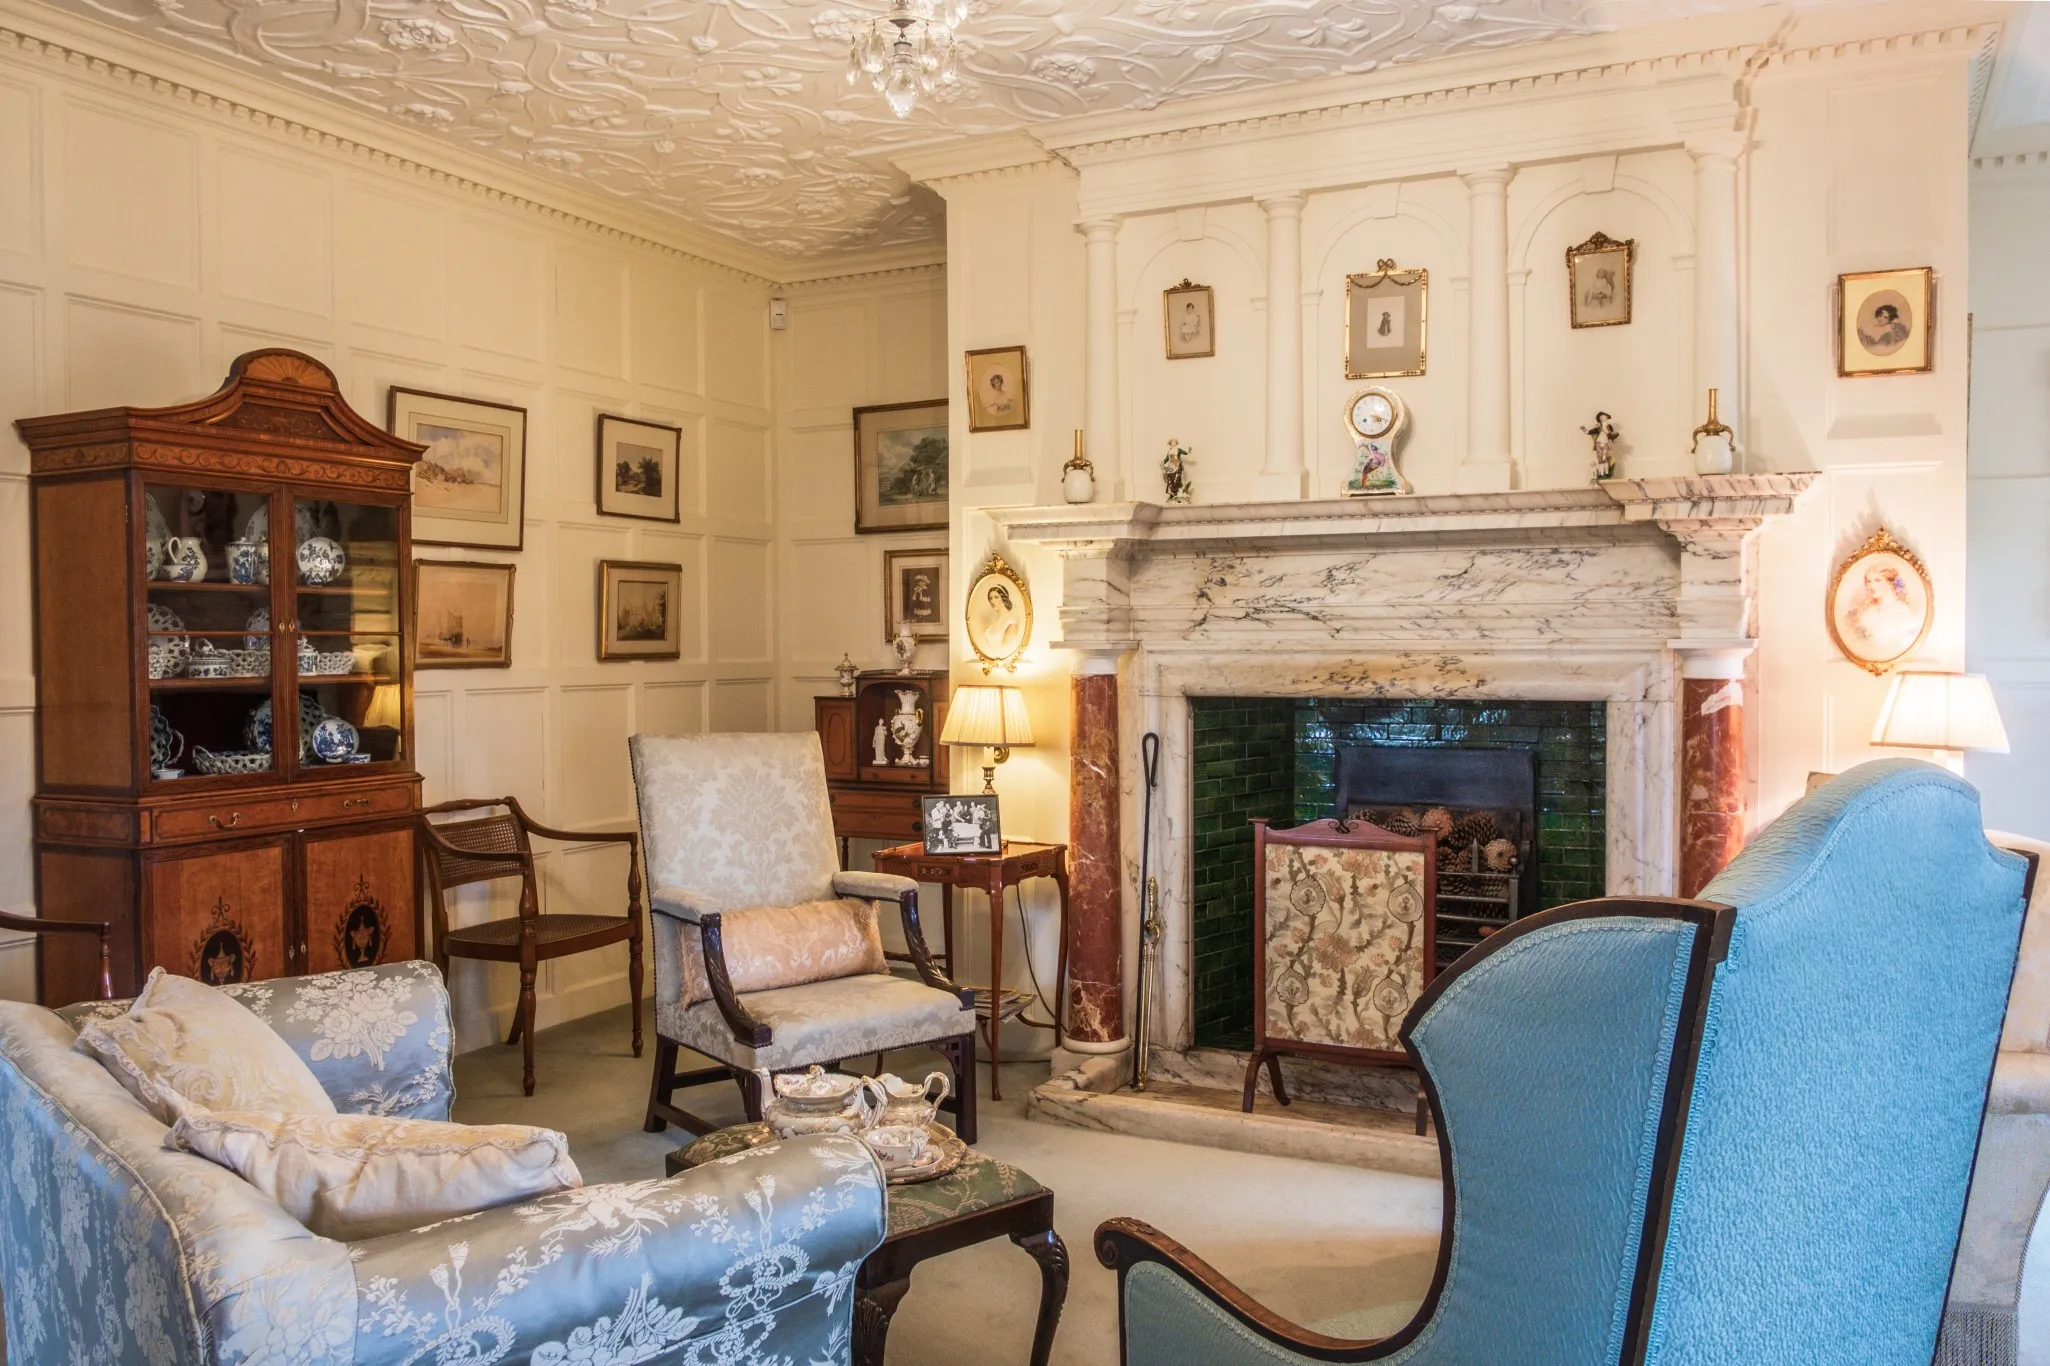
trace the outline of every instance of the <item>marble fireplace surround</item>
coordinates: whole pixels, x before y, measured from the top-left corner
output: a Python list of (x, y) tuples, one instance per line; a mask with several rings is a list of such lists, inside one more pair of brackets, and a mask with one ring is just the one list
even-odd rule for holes
[[(1071, 836), (1080, 860), (1093, 830), (1106, 838), (1094, 855), (1121, 868), (1119, 905), (1071, 907), (1071, 922), (1114, 917), (1125, 962), (1095, 965), (1099, 980), (1128, 984), (1137, 939), (1143, 779), (1136, 758), (1145, 731), (1161, 736), (1153, 852), (1164, 929), (1150, 1043), (1174, 1056), (1191, 1045), (1191, 696), (1235, 696), (1600, 700), (1606, 707), (1607, 888), (1612, 893), (1673, 893), (1681, 871), (1683, 700), (1725, 723), (1741, 708), (1743, 661), (1753, 647), (1753, 536), (1766, 519), (1789, 512), (1815, 476), (1799, 473), (1614, 480), (1589, 488), (1373, 499), (1214, 505), (1122, 504), (990, 509), (1008, 539), (1049, 545), (1063, 560), (1060, 648), (1078, 652), (1078, 718), (1099, 713), (1079, 704), (1092, 682), (1115, 680), (1118, 811), (1109, 823), (1077, 810)], [(1080, 1053), (1126, 1049), (1122, 1010), (1106, 1010), (1102, 1040), (1070, 1043)]]

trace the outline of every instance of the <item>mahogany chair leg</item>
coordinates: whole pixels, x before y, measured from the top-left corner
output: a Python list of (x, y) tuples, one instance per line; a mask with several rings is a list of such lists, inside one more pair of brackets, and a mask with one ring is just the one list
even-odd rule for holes
[(740, 1068), (733, 1068), (732, 1073), (740, 1091), (747, 1120), (751, 1123), (761, 1122), (763, 1116), (763, 1095), (759, 1077), (753, 1072)]
[(954, 1074), (953, 1094), (941, 1107), (954, 1110), (956, 1132), (963, 1142), (971, 1145), (976, 1141), (977, 1123), (977, 1074), (975, 1058), (976, 1033), (972, 1031), (967, 1034), (939, 1041), (932, 1046), (946, 1058)]
[(644, 1132), (661, 1133), (667, 1128), (667, 1122), (657, 1107), (668, 1107), (674, 1086), (678, 1044), (664, 1037), (657, 1033), (648, 1109), (644, 1121)]
[(1243, 1113), (1252, 1113), (1258, 1076), (1264, 1054), (1256, 1050), (1248, 1060), (1243, 1088), (1242, 1109)]
[(1265, 1056), (1276, 1100), (1281, 1106), (1290, 1105), (1290, 1099), (1285, 1087), (1281, 1065), (1281, 1055), (1277, 1052), (1270, 1052)]
[(643, 1054), (642, 1011), (643, 943), (636, 923), (636, 929), (629, 941), (629, 958), (628, 973), (632, 1011), (632, 1041), (633, 1055), (638, 1058)]
[(535, 964), (523, 962), (520, 969), (520, 998), (514, 1034), (523, 1042), (523, 1086), (525, 1095), (531, 1097), (535, 1092), (536, 1081), (534, 1063), (534, 1017), (536, 1009), (535, 985), (536, 969)]

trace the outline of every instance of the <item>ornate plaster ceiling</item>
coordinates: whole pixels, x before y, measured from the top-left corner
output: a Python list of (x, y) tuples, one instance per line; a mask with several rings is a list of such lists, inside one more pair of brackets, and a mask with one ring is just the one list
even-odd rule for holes
[(783, 258), (928, 241), (940, 235), (939, 205), (888, 165), (889, 152), (947, 135), (992, 132), (1077, 113), (1150, 108), (1171, 100), (1369, 70), (1379, 66), (1750, 6), (1760, 0), (976, 0), (963, 31), (963, 79), (900, 123), (870, 89), (843, 81), (850, 24), (887, 7), (884, 0), (189, 0), (54, 0), (59, 5), (568, 178)]

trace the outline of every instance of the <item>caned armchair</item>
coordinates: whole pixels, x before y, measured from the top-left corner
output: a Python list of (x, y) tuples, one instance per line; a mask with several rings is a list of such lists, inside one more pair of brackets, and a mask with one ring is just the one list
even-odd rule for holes
[(1612, 899), (1559, 908), (1518, 922), (1440, 976), (1411, 1011), (1402, 1034), (1431, 1096), (1445, 1169), (1444, 1231), (1432, 1290), (1412, 1321), (1388, 1337), (1368, 1338), (1343, 1317), (1316, 1327), (1294, 1325), (1265, 1310), (1168, 1236), (1132, 1219), (1098, 1228), (1098, 1257), (1119, 1272), (1125, 1366), (1274, 1366), (1302, 1362), (1707, 1366), (1760, 1361), (1832, 1366), (1927, 1363), (1935, 1350), (2020, 932), (2025, 861), (1987, 843), (1972, 788), (1933, 765), (1894, 759), (1859, 767), (1816, 790), (1767, 828), (1694, 902)]
[[(646, 1127), (656, 1133), (672, 1122), (700, 1134), (713, 1126), (670, 1102), (674, 1089), (730, 1079), (738, 1083), (750, 1119), (760, 1118), (760, 1075), (912, 1047), (931, 1047), (944, 1055), (953, 1069), (956, 1128), (964, 1141), (975, 1141), (975, 1017), (972, 992), (956, 987), (935, 966), (920, 929), (915, 882), (905, 877), (839, 871), (820, 741), (806, 734), (636, 735), (630, 742), (654, 928), (656, 1047)], [(883, 903), (896, 905), (917, 981), (892, 975), (883, 957), (877, 916)], [(715, 1066), (678, 1072), (679, 1048), (710, 1057)]]

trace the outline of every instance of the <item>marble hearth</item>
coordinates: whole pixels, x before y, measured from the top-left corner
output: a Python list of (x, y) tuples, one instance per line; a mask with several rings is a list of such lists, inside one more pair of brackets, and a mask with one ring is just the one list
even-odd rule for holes
[[(1161, 737), (1153, 848), (1163, 927), (1150, 1032), (1155, 1075), (1169, 1084), (1132, 1115), (1138, 1131), (1174, 1137), (1170, 1090), (1235, 1086), (1233, 1056), (1191, 1049), (1191, 702), (1196, 697), (1529, 699), (1600, 703), (1605, 713), (1606, 887), (1611, 894), (1693, 892), (1734, 850), (1742, 832), (1741, 732), (1744, 662), (1753, 647), (1753, 535), (1767, 519), (1790, 511), (1815, 476), (1797, 473), (1607, 481), (1592, 488), (1377, 499), (1222, 505), (1121, 504), (999, 509), (990, 514), (1010, 541), (1046, 544), (1063, 560), (1059, 647), (1077, 652), (1075, 752), (1096, 756), (1077, 780), (1070, 836), (1078, 857), (1119, 871), (1103, 895), (1072, 907), (1074, 1051), (1088, 1064), (1042, 1088), (1033, 1107), (1043, 1117), (1101, 1126), (1124, 1097), (1110, 1095), (1130, 1073), (1126, 1028), (1139, 921), (1138, 862), (1143, 791), (1134, 757), (1146, 731)], [(1376, 1106), (1374, 1147), (1388, 1136), (1388, 1112), (1409, 1105), (1397, 1076), (1332, 1079), (1330, 1100)], [(1209, 1143), (1238, 1115), (1207, 1103), (1187, 1106), (1186, 1136)]]

